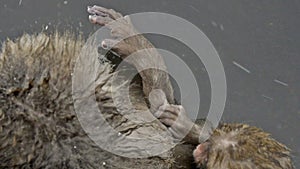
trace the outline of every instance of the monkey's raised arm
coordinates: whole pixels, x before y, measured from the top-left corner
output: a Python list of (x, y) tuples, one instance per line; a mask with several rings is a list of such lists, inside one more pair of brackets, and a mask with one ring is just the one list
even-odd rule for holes
[[(168, 103), (172, 104), (174, 103), (173, 88), (172, 88), (164, 61), (162, 57), (150, 42), (143, 36), (136, 31), (132, 24), (128, 16), (123, 17), (120, 13), (117, 12), (112, 9), (107, 9), (103, 7), (94, 6), (92, 7), (88, 7), (88, 11), (91, 15), (89, 16), (89, 20), (93, 23), (103, 26), (107, 26), (111, 31), (112, 39), (107, 39), (103, 40), (101, 46), (106, 49), (108, 48), (120, 55), (122, 59), (124, 59), (135, 67), (139, 73), (142, 79), (143, 87), (143, 91), (145, 95), (150, 101), (152, 114), (158, 109), (159, 105), (160, 106), (166, 102), (165, 97)], [(150, 94), (153, 89), (160, 89), (164, 92), (155, 92)]]

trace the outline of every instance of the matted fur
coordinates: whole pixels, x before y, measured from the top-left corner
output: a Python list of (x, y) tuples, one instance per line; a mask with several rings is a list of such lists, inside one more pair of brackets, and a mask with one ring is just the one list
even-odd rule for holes
[[(146, 159), (132, 159), (120, 157), (100, 149), (86, 134), (83, 130), (76, 116), (73, 105), (72, 92), (72, 73), (75, 62), (85, 42), (81, 37), (76, 37), (69, 33), (48, 35), (44, 33), (40, 33), (36, 35), (31, 35), (25, 34), (21, 37), (13, 41), (9, 40), (3, 43), (2, 51), (0, 55), (0, 166), (2, 168), (168, 168), (172, 167), (177, 168), (171, 151), (163, 157), (154, 157)], [(107, 80), (112, 72), (112, 68), (109, 63), (104, 63), (102, 67), (100, 82), (97, 87), (97, 100), (101, 103), (99, 108), (105, 110), (103, 112), (112, 126), (118, 126), (120, 131), (124, 131), (133, 134), (146, 132), (156, 134), (155, 131), (159, 132), (166, 129), (157, 121), (147, 126), (142, 126), (130, 123), (119, 114), (111, 102), (109, 87)], [(143, 98), (141, 86), (134, 84), (132, 95), (132, 100), (136, 103), (136, 107), (144, 110), (146, 105)], [(151, 137), (151, 134), (144, 136)]]

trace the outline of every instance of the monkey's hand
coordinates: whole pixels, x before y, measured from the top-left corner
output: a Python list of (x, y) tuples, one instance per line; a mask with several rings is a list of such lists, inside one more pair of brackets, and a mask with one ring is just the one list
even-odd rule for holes
[(101, 46), (105, 49), (110, 49), (115, 52), (123, 58), (124, 58), (137, 51), (143, 49), (154, 48), (152, 44), (145, 38), (141, 35), (137, 31), (132, 24), (128, 16), (123, 16), (119, 13), (112, 9), (106, 9), (106, 8), (94, 5), (93, 7), (89, 6), (87, 10), (89, 14), (89, 19), (91, 23), (100, 25), (105, 26), (110, 29), (112, 38), (103, 40)]
[(165, 104), (161, 106), (160, 105), (159, 110), (153, 115), (157, 118), (164, 124), (168, 127), (169, 127), (169, 130), (176, 140), (177, 139), (182, 139), (186, 142), (188, 143), (195, 144), (195, 145), (201, 143), (207, 139), (211, 135), (212, 131), (212, 127), (210, 127), (204, 128), (204, 126), (200, 126), (191, 121), (187, 115), (186, 111), (184, 110), (183, 106), (179, 105), (175, 105)]

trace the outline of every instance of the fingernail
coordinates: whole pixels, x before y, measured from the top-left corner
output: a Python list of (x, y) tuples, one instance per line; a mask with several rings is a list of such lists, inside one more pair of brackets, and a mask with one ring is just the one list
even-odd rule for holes
[(166, 107), (166, 104), (164, 104), (160, 106), (159, 109), (159, 110), (164, 111)]
[(157, 118), (161, 116), (163, 112), (159, 111), (158, 111), (154, 113), (154, 116)]
[(164, 111), (164, 106), (160, 106), (159, 109), (159, 111)]
[(103, 49), (108, 49), (108, 47), (106, 43), (104, 42), (106, 41), (102, 41), (101, 45)]

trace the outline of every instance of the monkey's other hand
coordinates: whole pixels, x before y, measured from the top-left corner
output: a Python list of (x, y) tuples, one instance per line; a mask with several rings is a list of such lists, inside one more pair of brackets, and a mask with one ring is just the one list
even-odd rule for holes
[(165, 105), (160, 106), (157, 112), (154, 113), (154, 116), (160, 120), (163, 124), (167, 126), (169, 130), (175, 138), (176, 139), (181, 139), (185, 137), (188, 133), (191, 128), (193, 127), (194, 123), (188, 118), (186, 113), (183, 107), (179, 105), (163, 104)]
[(198, 144), (204, 141), (205, 140), (201, 140), (200, 134), (201, 132), (201, 136), (207, 137), (206, 140), (212, 132), (212, 131), (211, 127), (210, 127), (202, 132), (203, 126), (199, 126), (189, 119), (185, 110), (181, 105), (175, 105), (165, 104), (161, 106), (160, 106), (158, 111), (154, 113), (154, 116), (159, 119), (162, 123), (166, 125), (171, 133), (174, 137), (176, 139), (182, 139), (187, 142), (193, 144)]

